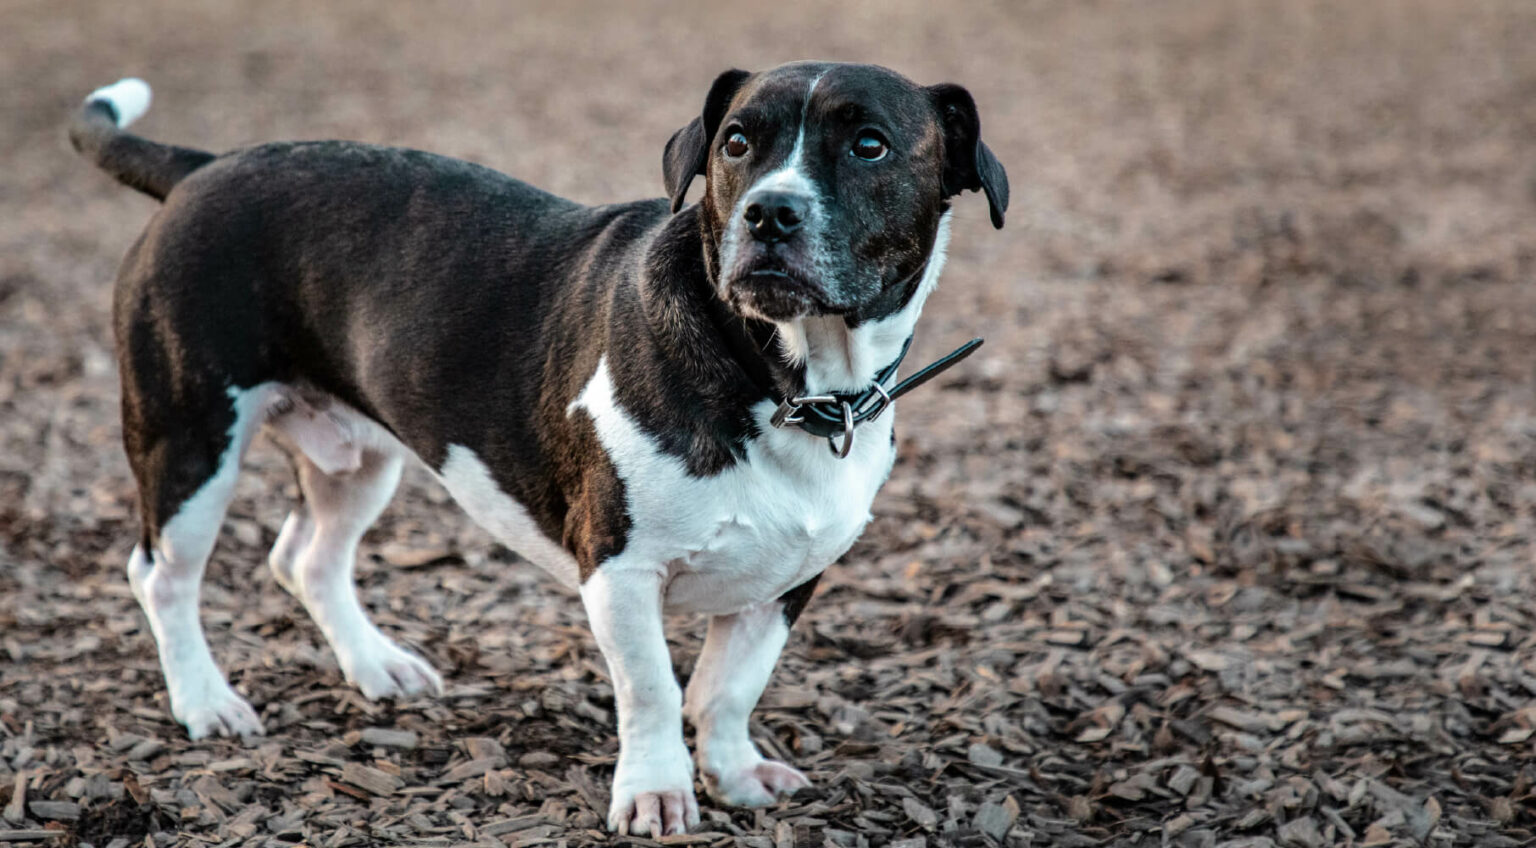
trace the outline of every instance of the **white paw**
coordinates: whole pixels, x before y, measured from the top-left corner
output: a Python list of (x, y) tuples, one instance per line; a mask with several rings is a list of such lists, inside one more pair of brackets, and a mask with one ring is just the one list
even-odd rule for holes
[(693, 790), (692, 767), (685, 748), (679, 756), (652, 758), (626, 757), (622, 751), (615, 775), (608, 821), (609, 829), (621, 835), (652, 836), (683, 834), (699, 822), (699, 809)]
[(407, 698), (429, 691), (437, 695), (443, 694), (443, 684), (440, 676), (426, 661), (398, 647), (380, 635), (376, 643), (353, 653), (347, 661), (341, 663), (345, 678), (357, 687), (370, 701), (385, 698)]
[(761, 759), (741, 767), (725, 769), (702, 769), (703, 781), (711, 796), (720, 803), (729, 806), (753, 807), (771, 805), (779, 799), (812, 784), (802, 772), (779, 761)]
[(220, 681), (217, 686), (209, 686), (194, 695), (179, 697), (172, 695), (172, 715), (187, 728), (191, 739), (196, 740), (211, 736), (247, 737), (264, 735), (264, 729), (256, 712), (247, 701), (234, 692), (228, 685)]

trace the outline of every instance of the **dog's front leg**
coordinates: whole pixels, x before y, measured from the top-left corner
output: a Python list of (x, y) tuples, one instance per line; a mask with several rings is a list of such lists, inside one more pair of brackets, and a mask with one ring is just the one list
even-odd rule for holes
[(581, 595), (597, 642), (609, 666), (616, 699), (620, 745), (608, 820), (609, 828), (622, 834), (653, 835), (681, 834), (700, 820), (693, 789), (692, 764), (682, 734), (681, 696), (664, 636), (662, 613), (664, 574), (660, 568), (628, 567), (620, 561), (609, 561), (597, 569), (582, 586)]
[(704, 646), (688, 686), (686, 711), (697, 732), (698, 759), (704, 784), (714, 798), (724, 804), (738, 806), (765, 806), (811, 783), (801, 772), (779, 761), (764, 758), (749, 738), (749, 716), (764, 690), (788, 636), (790, 626), (817, 583), (814, 578), (781, 599), (710, 619)]

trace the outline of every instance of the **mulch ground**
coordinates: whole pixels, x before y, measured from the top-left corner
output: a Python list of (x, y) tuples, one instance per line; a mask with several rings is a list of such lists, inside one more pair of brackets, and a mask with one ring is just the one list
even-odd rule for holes
[[(474, 158), (586, 202), (657, 194), (662, 143), (692, 113), (715, 72), (805, 56), (874, 59), (926, 80), (969, 84), (1016, 192), (1006, 231), (991, 232), (979, 198), (961, 200), (949, 271), (923, 322), (914, 362), (981, 334), (988, 344), (963, 366), (901, 404), (899, 462), (864, 539), (823, 579), (752, 725), (760, 746), (807, 771), (816, 786), (771, 809), (705, 811), (698, 831), (671, 844), (770, 846), (1512, 846), (1536, 844), (1536, 252), (1536, 6), (1511, 3), (1078, 4), (758, 6), (388, 8), (359, 4), (54, 3), (0, 4), (0, 144), (11, 157), (0, 183), (0, 809), (0, 843), (111, 846), (589, 845), (610, 842), (600, 825), (616, 748), (612, 691), (577, 600), (474, 528), (419, 469), (364, 544), (358, 590), (382, 627), (430, 659), (448, 680), (444, 698), (372, 705), (345, 684), (319, 633), (261, 564), (296, 490), (284, 457), (268, 444), (257, 447), (204, 586), (203, 617), (217, 659), (267, 723), (265, 739), (190, 743), (170, 718), (151, 638), (122, 573), (137, 528), (132, 487), (120, 450), (108, 314), (112, 268), (155, 207), (89, 171), (62, 142), (63, 116), (85, 91), (131, 71), (157, 87), (146, 135), (218, 149), (274, 138), (335, 136), (404, 144)], [(674, 664), (685, 679), (702, 639), (702, 621), (674, 621)]]

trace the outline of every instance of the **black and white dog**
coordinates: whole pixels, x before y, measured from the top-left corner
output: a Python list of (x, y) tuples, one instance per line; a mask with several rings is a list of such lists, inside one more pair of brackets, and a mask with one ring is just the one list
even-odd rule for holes
[[(608, 825), (635, 834), (681, 833), (699, 819), (682, 717), (696, 725), (699, 768), (708, 791), (723, 804), (760, 805), (809, 784), (794, 767), (762, 757), (748, 736), (748, 718), (820, 573), (854, 543), (894, 459), (892, 377), (943, 265), (952, 196), (983, 190), (998, 228), (1009, 200), (1005, 172), (981, 139), (974, 99), (959, 85), (920, 86), (882, 67), (799, 62), (760, 73), (729, 70), (712, 84), (701, 113), (665, 145), (665, 198), (588, 208), (473, 164), (416, 151), (342, 142), (275, 143), (218, 155), (151, 142), (122, 131), (149, 106), (149, 87), (131, 78), (91, 93), (70, 128), (75, 147), (116, 179), (165, 202), (121, 264), (114, 307), (126, 453), (139, 487), (144, 528), (127, 573), (156, 639), (174, 716), (193, 736), (261, 734), (259, 715), (230, 687), (212, 658), (199, 622), (198, 590), (246, 449), (263, 424), (292, 451), (303, 493), (269, 555), (275, 579), (303, 603), (335, 651), (344, 676), (371, 699), (442, 690), (438, 673), (377, 630), (358, 601), (351, 577), (360, 538), (392, 497), (407, 457), (419, 457), (477, 522), (580, 594), (614, 681), (620, 742)], [(708, 636), (684, 697), (670, 664), (663, 613), (709, 614)], [(682, 206), (694, 176), (707, 177), (701, 202)]]

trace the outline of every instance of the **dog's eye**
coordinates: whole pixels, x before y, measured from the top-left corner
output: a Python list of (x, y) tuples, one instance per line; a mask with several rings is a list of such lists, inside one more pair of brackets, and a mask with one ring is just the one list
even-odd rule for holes
[(749, 146), (746, 138), (741, 132), (735, 132), (729, 136), (723, 148), (724, 153), (731, 158), (739, 158), (743, 156), (748, 152)]
[(889, 149), (885, 141), (877, 134), (866, 132), (857, 138), (850, 151), (850, 155), (866, 161), (876, 161), (885, 157)]

